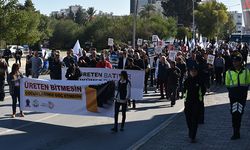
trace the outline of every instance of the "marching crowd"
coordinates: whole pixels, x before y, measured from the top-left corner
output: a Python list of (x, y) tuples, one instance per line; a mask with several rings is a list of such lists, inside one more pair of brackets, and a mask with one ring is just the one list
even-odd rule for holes
[[(189, 130), (189, 136), (194, 143), (198, 125), (204, 123), (204, 96), (206, 92), (210, 92), (211, 83), (217, 86), (226, 85), (229, 91), (229, 96), (232, 112), (234, 133), (231, 139), (237, 139), (241, 136), (239, 132), (241, 119), (246, 101), (248, 88), (250, 80), (249, 70), (245, 68), (249, 49), (248, 45), (240, 43), (233, 47), (227, 43), (223, 43), (218, 46), (211, 45), (206, 48), (202, 48), (197, 45), (193, 50), (187, 50), (183, 44), (179, 44), (176, 56), (172, 60), (169, 56), (169, 52), (168, 47), (164, 48), (161, 53), (153, 55), (149, 54), (147, 45), (133, 49), (129, 47), (125, 48), (116, 47), (112, 47), (108, 50), (102, 50), (101, 53), (97, 53), (97, 49), (93, 48), (87, 53), (86, 50), (82, 50), (81, 56), (74, 54), (72, 49), (67, 51), (67, 56), (62, 59), (58, 50), (52, 50), (51, 55), (48, 59), (50, 73), (49, 74), (52, 80), (62, 80), (61, 71), (64, 66), (68, 68), (65, 77), (69, 80), (78, 80), (81, 75), (79, 67), (114, 68), (125, 70), (141, 70), (145, 71), (144, 93), (148, 93), (148, 87), (156, 87), (156, 92), (160, 92), (160, 99), (167, 99), (171, 101), (171, 108), (175, 105), (176, 100), (180, 98), (185, 98), (185, 110), (186, 118)], [(8, 51), (2, 56), (0, 56), (0, 100), (4, 101), (4, 84), (6, 77), (10, 86), (10, 91), (13, 101), (13, 118), (16, 114), (16, 104), (20, 97), (19, 90), (20, 92), (19, 79), (23, 77), (19, 70), (20, 64), (18, 55), (15, 63), (13, 64), (11, 72), (8, 74)], [(25, 74), (27, 77), (38, 78), (43, 67), (43, 59), (38, 56), (38, 51), (30, 51), (26, 57)], [(121, 130), (123, 130), (126, 116), (126, 106), (131, 100), (125, 101), (118, 100), (116, 106), (115, 125), (112, 130), (117, 132), (117, 119), (120, 105), (122, 106), (123, 120)], [(129, 82), (126, 71), (121, 73), (120, 87), (122, 95), (122, 99), (129, 99), (125, 96), (128, 92), (123, 84), (128, 85)], [(117, 64), (111, 63), (111, 56), (117, 56), (118, 60)], [(211, 55), (215, 57), (213, 63), (208, 63), (208, 56)], [(136, 107), (134, 99), (133, 102), (133, 108)], [(239, 100), (238, 94), (242, 96)], [(24, 116), (22, 112), (20, 116)], [(2, 59), (4, 57), (6, 61)]]

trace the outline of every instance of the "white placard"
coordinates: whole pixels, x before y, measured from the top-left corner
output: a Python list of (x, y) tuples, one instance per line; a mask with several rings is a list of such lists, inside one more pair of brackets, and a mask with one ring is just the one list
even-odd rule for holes
[(114, 44), (114, 39), (112, 38), (108, 38), (108, 46), (113, 46)]
[(208, 55), (207, 62), (209, 64), (214, 65), (215, 56), (213, 55)]
[(170, 51), (169, 54), (169, 59), (173, 61), (175, 61), (176, 55), (177, 55), (177, 51)]
[(141, 46), (143, 43), (143, 39), (138, 39), (137, 41), (137, 45)]
[(157, 35), (153, 35), (152, 37), (152, 41), (155, 42), (159, 41), (158, 40), (158, 36)]

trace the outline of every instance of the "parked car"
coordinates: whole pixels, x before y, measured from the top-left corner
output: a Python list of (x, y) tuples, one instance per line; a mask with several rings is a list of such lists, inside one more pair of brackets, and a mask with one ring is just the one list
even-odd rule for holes
[(17, 48), (21, 50), (22, 50), (23, 53), (24, 47), (22, 46), (12, 45), (8, 45), (7, 48), (10, 49), (11, 53), (14, 54), (16, 52)]

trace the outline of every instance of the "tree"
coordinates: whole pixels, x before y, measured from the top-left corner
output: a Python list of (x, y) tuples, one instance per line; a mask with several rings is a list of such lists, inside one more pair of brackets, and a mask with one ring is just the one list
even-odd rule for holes
[(88, 20), (91, 21), (92, 21), (93, 18), (96, 12), (97, 11), (93, 8), (95, 7), (89, 7), (86, 12), (87, 12), (88, 16)]
[[(178, 20), (178, 24), (181, 24), (185, 26), (186, 27), (190, 27), (192, 24), (193, 7), (193, 3), (192, 0), (165, 0), (163, 1), (162, 2), (163, 14), (164, 16), (176, 18)], [(195, 8), (197, 5), (197, 3), (195, 3)], [(196, 2), (198, 2), (197, 0)]]
[(31, 11), (35, 11), (36, 10), (32, 1), (33, 0), (26, 0), (24, 4), (25, 11), (26, 10)]
[(86, 12), (87, 11), (82, 10), (84, 9), (79, 8), (77, 12), (76, 11), (75, 22), (80, 25), (84, 25), (87, 21), (88, 20), (88, 16)]
[(190, 33), (188, 28), (184, 27), (178, 27), (177, 30), (176, 38), (180, 40), (182, 40), (186, 37), (190, 37)]
[(199, 31), (202, 35), (207, 37), (210, 38), (214, 38), (214, 37), (219, 35), (221, 29), (228, 21), (228, 15), (226, 6), (222, 3), (218, 3), (215, 1), (211, 1), (213, 2), (207, 2), (200, 5), (198, 7), (195, 13), (196, 19), (196, 24)]
[(79, 25), (74, 22), (71, 20), (53, 20), (56, 21), (52, 24), (54, 24), (54, 31), (52, 36), (49, 41), (50, 43), (50, 48), (61, 49), (68, 49), (73, 47), (73, 45), (76, 41), (79, 33), (82, 32), (80, 29)]
[(40, 18), (40, 22), (38, 28), (39, 31), (41, 36), (40, 39), (40, 41), (47, 40), (52, 36), (52, 34), (53, 30), (51, 26), (52, 18), (50, 18), (44, 15), (41, 15)]
[(8, 29), (10, 25), (11, 27), (12, 21), (10, 18), (10, 15), (16, 12), (18, 7), (17, 2), (19, 1), (15, 0), (7, 0), (9, 1), (0, 0), (0, 41), (9, 41), (8, 37), (6, 36), (9, 35), (9, 31)]
[(139, 15), (143, 18), (148, 17), (146, 18), (150, 17), (150, 14), (155, 12), (156, 10), (155, 6), (152, 4), (146, 4), (148, 5), (144, 5), (142, 9), (139, 13)]
[(20, 10), (16, 13), (14, 13), (10, 15), (11, 25), (7, 27), (8, 33), (9, 34), (5, 36), (10, 40), (8, 41), (19, 45), (26, 44), (33, 44), (40, 40), (40, 33), (38, 30), (38, 26), (40, 22), (40, 14), (39, 14), (35, 12), (31, 12), (23, 10)]
[(222, 25), (218, 38), (219, 36), (219, 40), (220, 39), (228, 40), (230, 35), (231, 35), (231, 34), (236, 32), (236, 25), (234, 21), (233, 16), (229, 13), (228, 12), (229, 19), (228, 17), (228, 21), (223, 27)]

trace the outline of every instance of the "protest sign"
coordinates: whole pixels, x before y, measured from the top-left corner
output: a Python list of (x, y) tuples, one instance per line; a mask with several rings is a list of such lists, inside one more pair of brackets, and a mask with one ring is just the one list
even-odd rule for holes
[(98, 93), (96, 89), (89, 86), (92, 85), (100, 85), (106, 82), (86, 82), (72, 81), (50, 80), (41, 80), (37, 79), (23, 78), (20, 85), (21, 86), (20, 91), (20, 106), (23, 111), (27, 111), (46, 112), (53, 113), (70, 114), (77, 115), (100, 116), (112, 116), (113, 112), (113, 107), (112, 102), (104, 108), (99, 107), (99, 103), (97, 99)]
[(214, 64), (215, 56), (213, 55), (208, 55), (207, 62), (209, 64), (213, 65)]
[(114, 39), (112, 38), (108, 38), (108, 46), (113, 46), (114, 44)]
[(155, 49), (156, 48), (152, 47), (147, 49), (148, 55), (150, 57), (154, 57), (155, 55)]
[(76, 56), (80, 56), (82, 52), (81, 51), (81, 47), (79, 41), (80, 40), (77, 40), (73, 48), (73, 54), (78, 55)]
[[(87, 82), (90, 81), (119, 81), (119, 74), (120, 74), (122, 70), (118, 69), (114, 69), (98, 68), (80, 68), (81, 74), (81, 76), (79, 80)], [(142, 100), (143, 98), (143, 93), (144, 81), (145, 71), (133, 70), (126, 70), (128, 74), (129, 78), (129, 79), (131, 82), (131, 98), (137, 100)], [(65, 76), (67, 69), (68, 68), (63, 68), (62, 71), (62, 79), (65, 80), (66, 80)]]
[(141, 46), (143, 43), (143, 39), (138, 39), (137, 41), (137, 45)]
[(170, 51), (169, 54), (169, 58), (171, 61), (175, 61), (176, 55), (177, 55), (177, 51)]

